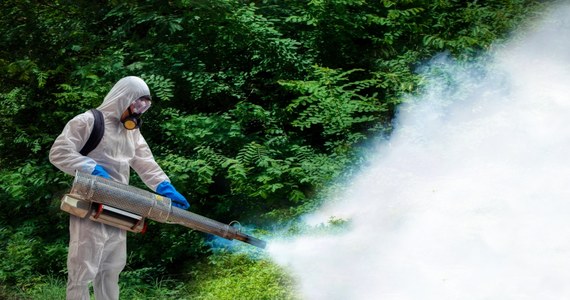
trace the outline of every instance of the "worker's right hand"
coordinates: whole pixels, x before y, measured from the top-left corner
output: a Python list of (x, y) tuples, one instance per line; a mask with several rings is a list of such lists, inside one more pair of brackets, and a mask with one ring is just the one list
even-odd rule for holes
[(100, 165), (96, 165), (94, 171), (93, 169), (92, 175), (100, 176), (107, 179), (111, 180), (111, 178), (107, 171), (101, 166)]

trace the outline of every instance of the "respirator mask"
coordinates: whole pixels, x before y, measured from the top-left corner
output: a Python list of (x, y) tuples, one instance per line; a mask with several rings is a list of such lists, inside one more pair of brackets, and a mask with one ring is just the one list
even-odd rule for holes
[(120, 119), (123, 125), (127, 130), (131, 130), (135, 129), (140, 128), (142, 122), (141, 115), (148, 110), (151, 105), (151, 96), (142, 96), (131, 103), (125, 112), (125, 115)]

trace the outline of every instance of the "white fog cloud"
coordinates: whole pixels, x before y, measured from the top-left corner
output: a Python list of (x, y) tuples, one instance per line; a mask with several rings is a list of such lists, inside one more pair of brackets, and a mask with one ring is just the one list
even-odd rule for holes
[(389, 139), (370, 150), (370, 165), (348, 184), (343, 193), (307, 219), (325, 221), (334, 216), (350, 220), (350, 230), (337, 235), (305, 236), (270, 243), (269, 252), (276, 262), (290, 269), (297, 280), (304, 299), (545, 299), (570, 299), (570, 4), (555, 8), (547, 19), (505, 45), (498, 45), (485, 66), (456, 65), (443, 57), (434, 59), (433, 68), (441, 68), (455, 83), (447, 84), (435, 76), (425, 92), (400, 107), (395, 131)]

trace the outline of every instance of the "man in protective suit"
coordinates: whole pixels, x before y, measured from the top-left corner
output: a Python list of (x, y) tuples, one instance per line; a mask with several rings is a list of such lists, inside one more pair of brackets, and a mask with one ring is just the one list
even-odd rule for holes
[[(149, 188), (159, 194), (172, 199), (173, 205), (185, 209), (189, 208), (189, 203), (172, 185), (169, 179), (154, 159), (148, 145), (138, 129), (141, 123), (141, 115), (150, 107), (151, 101), (149, 88), (141, 78), (130, 76), (121, 79), (115, 84), (97, 109), (103, 113), (105, 131), (100, 143), (86, 157), (79, 153), (89, 137), (94, 125), (94, 114), (89, 111), (78, 115), (68, 122), (53, 144), (49, 154), (50, 162), (65, 173), (75, 175), (76, 170), (97, 175), (126, 184), (129, 182), (130, 167), (134, 170)], [(92, 281), (96, 299), (119, 299), (119, 275), (126, 263), (126, 231), (109, 225), (70, 215), (70, 238), (67, 263), (68, 269), (67, 299), (90, 299), (89, 285)]]

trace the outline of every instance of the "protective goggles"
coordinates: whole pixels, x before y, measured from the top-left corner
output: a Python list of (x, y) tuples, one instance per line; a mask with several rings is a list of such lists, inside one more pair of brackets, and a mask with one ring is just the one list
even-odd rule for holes
[(135, 114), (139, 114), (139, 115), (145, 112), (150, 108), (151, 104), (151, 100), (150, 96), (143, 96), (131, 103), (130, 108), (131, 113)]

